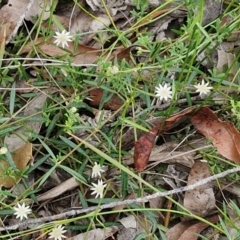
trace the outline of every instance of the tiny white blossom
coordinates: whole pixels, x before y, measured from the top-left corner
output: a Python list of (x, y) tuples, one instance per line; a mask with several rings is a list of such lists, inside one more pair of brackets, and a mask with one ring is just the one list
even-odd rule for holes
[(104, 172), (105, 172), (100, 165), (101, 164), (99, 164), (95, 162), (93, 167), (92, 168), (92, 178), (97, 177), (97, 176), (101, 177), (101, 173)]
[(53, 42), (56, 43), (57, 47), (60, 43), (62, 46), (62, 48), (65, 48), (65, 45), (68, 46), (68, 42), (70, 42), (73, 40), (71, 39), (72, 37), (69, 32), (68, 32), (65, 30), (64, 30), (60, 33), (61, 32), (56, 32), (56, 35), (53, 37), (57, 39)]
[(97, 198), (99, 196), (101, 198), (103, 197), (103, 193), (104, 189), (105, 188), (107, 184), (103, 184), (103, 181), (102, 180), (98, 180), (98, 184), (96, 184), (92, 183), (92, 185), (95, 187), (90, 188), (93, 192), (92, 191), (91, 195), (96, 194), (95, 198)]
[(1, 147), (0, 150), (0, 155), (6, 154), (8, 151), (6, 147)]
[(67, 237), (62, 234), (66, 232), (66, 230), (64, 230), (64, 226), (60, 225), (59, 225), (54, 228), (52, 230), (49, 234), (49, 238), (54, 238), (54, 240), (62, 240), (62, 238), (66, 238)]
[(107, 69), (106, 73), (107, 75), (108, 76), (117, 74), (119, 72), (119, 68), (116, 66), (109, 66)]
[(137, 54), (138, 56), (142, 54), (144, 50), (140, 47), (137, 47), (136, 50), (137, 50)]
[(23, 219), (23, 218), (27, 219), (28, 217), (26, 216), (32, 212), (32, 210), (28, 207), (30, 206), (25, 206), (25, 203), (22, 204), (22, 205), (18, 203), (16, 207), (13, 208), (15, 211), (14, 215), (16, 215), (16, 218), (20, 218), (21, 222)]
[(155, 87), (156, 98), (157, 97), (161, 98), (159, 99), (162, 100), (164, 99), (166, 102), (167, 100), (172, 98), (172, 93), (170, 85), (169, 87), (166, 83), (163, 85), (159, 84), (159, 87)]
[(71, 107), (70, 110), (71, 113), (76, 113), (77, 112), (77, 108), (75, 107)]
[(203, 79), (200, 85), (200, 83), (199, 83), (196, 85), (193, 86), (196, 88), (196, 92), (199, 93), (200, 96), (205, 95), (207, 95), (210, 91), (212, 88), (213, 87), (208, 87), (209, 83), (210, 82), (205, 83)]

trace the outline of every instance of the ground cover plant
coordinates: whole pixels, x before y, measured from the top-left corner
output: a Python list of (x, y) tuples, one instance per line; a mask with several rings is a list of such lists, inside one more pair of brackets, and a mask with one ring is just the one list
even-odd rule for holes
[(20, 1), (1, 1), (0, 58), (0, 165), (1, 239), (162, 239), (174, 240), (189, 239), (240, 239), (239, 183), (240, 143), (239, 56), (240, 5), (238, 1), (191, 0), (181, 1), (122, 1), (86, 0), (62, 1), (30, 0)]

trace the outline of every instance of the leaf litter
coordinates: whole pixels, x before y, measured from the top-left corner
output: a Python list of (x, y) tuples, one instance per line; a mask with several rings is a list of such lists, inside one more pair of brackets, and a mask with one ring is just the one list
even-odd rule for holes
[[(155, 180), (157, 186), (175, 189), (185, 185), (190, 185), (214, 174), (210, 170), (210, 163), (204, 160), (201, 154), (202, 146), (206, 144), (205, 140), (199, 135), (190, 140), (186, 139), (180, 142), (171, 139), (168, 135), (178, 136), (174, 131), (182, 131), (186, 124), (191, 129), (205, 136), (208, 141), (207, 145), (216, 147), (219, 155), (238, 164), (240, 160), (238, 143), (240, 139), (240, 134), (233, 123), (220, 120), (209, 107), (195, 105), (189, 108), (179, 103), (176, 113), (158, 117), (148, 118), (144, 122), (138, 122), (138, 127), (129, 124), (117, 129), (114, 142), (105, 144), (103, 140), (107, 133), (112, 129), (126, 103), (122, 89), (107, 91), (111, 84), (104, 88), (95, 83), (94, 77), (89, 79), (86, 74), (79, 78), (80, 83), (86, 81), (94, 83), (84, 92), (84, 100), (79, 108), (80, 115), (70, 115), (79, 122), (78, 132), (84, 133), (80, 136), (97, 146), (100, 151), (106, 151), (108, 145), (113, 145), (116, 150), (120, 144), (121, 150), (127, 153), (122, 160), (133, 171), (137, 171), (139, 175), (144, 176), (149, 171), (160, 178), (146, 177), (152, 184)], [(156, 8), (161, 5), (161, 1), (149, 1), (149, 14), (140, 20), (130, 19), (130, 11), (138, 9), (134, 1), (106, 1), (106, 7), (102, 1), (78, 1), (78, 4), (71, 2), (62, 6), (60, 1), (55, 1), (56, 6), (65, 9), (54, 12), (54, 22), (50, 27), (44, 23), (41, 27), (45, 29), (58, 31), (61, 24), (74, 35), (80, 33), (84, 34), (78, 43), (70, 42), (68, 47), (63, 49), (55, 45), (52, 37), (36, 37), (23, 46), (19, 52), (21, 56), (30, 55), (37, 51), (45, 57), (63, 59), (84, 68), (93, 67), (94, 75), (101, 74), (101, 64), (97, 65), (100, 58), (113, 64), (121, 60), (133, 65), (137, 62), (149, 61), (152, 57), (138, 41), (138, 37), (148, 28), (155, 36), (158, 41), (164, 41), (179, 37), (171, 28), (180, 28), (188, 15), (188, 9), (175, 3), (157, 11), (150, 11), (151, 8)], [(4, 137), (2, 144), (8, 148), (9, 153), (1, 159), (1, 175), (0, 182), (6, 188), (19, 187), (18, 182), (22, 177), (15, 173), (11, 176), (5, 174), (10, 167), (17, 168), (20, 172), (32, 167), (29, 163), (33, 158), (32, 145), (37, 159), (33, 167), (41, 176), (40, 170), (45, 171), (41, 192), (32, 198), (32, 203), (38, 205), (37, 201), (48, 201), (53, 203), (61, 196), (58, 207), (53, 210), (49, 204), (45, 206), (50, 215), (59, 213), (62, 209), (76, 207), (87, 208), (89, 204), (100, 203), (89, 199), (89, 190), (81, 184), (81, 193), (77, 196), (76, 191), (84, 179), (81, 174), (90, 179), (91, 174), (83, 168), (77, 173), (71, 170), (79, 159), (69, 155), (60, 163), (60, 168), (53, 171), (49, 168), (51, 161), (59, 158), (61, 154), (54, 148), (54, 144), (59, 142), (57, 129), (53, 135), (49, 135), (50, 128), (44, 127), (41, 119), (46, 118), (49, 101), (53, 99), (46, 97), (53, 94), (55, 99), (53, 104), (59, 103), (60, 96), (64, 98), (70, 94), (77, 94), (68, 86), (64, 86), (63, 78), (53, 72), (55, 86), (51, 86), (52, 90), (41, 90), (37, 97), (30, 97), (37, 94), (33, 91), (24, 91), (17, 85), (17, 96), (26, 106), (24, 111), (15, 109), (13, 118), (25, 116), (26, 122), (21, 122), (17, 130), (8, 130), (10, 134)], [(216, 193), (216, 184), (212, 183), (203, 185), (177, 196), (178, 200), (187, 211), (191, 212), (192, 219), (188, 217), (181, 217), (177, 223), (170, 220), (171, 215), (153, 211), (139, 213), (137, 218), (133, 211), (126, 216), (120, 211), (129, 206), (113, 209), (120, 213), (111, 215), (111, 221), (118, 222), (119, 225), (101, 228), (97, 227), (82, 233), (71, 231), (71, 239), (106, 239), (134, 239), (139, 235), (146, 236), (152, 231), (156, 231), (157, 224), (164, 224), (167, 239), (197, 239), (196, 234), (200, 234), (209, 225), (194, 218), (194, 214), (205, 219), (210, 223), (215, 224), (219, 221), (219, 213), (216, 207), (216, 201), (221, 199)], [(52, 1), (25, 1), (19, 2), (11, 0), (0, 9), (0, 17), (2, 21), (0, 32), (0, 39), (3, 44), (15, 38), (15, 33), (25, 23), (23, 19), (35, 24), (37, 19), (32, 16), (41, 15), (43, 20), (48, 20), (51, 13), (50, 8)], [(234, 61), (236, 54), (231, 52), (235, 45), (228, 41), (221, 45), (220, 49), (216, 49), (213, 45), (207, 46), (195, 60), (205, 68), (216, 67), (220, 73), (224, 72), (226, 65), (231, 69), (227, 80), (231, 82), (233, 77), (237, 74), (237, 66)], [(107, 192), (108, 197), (114, 196), (120, 198), (118, 192), (130, 192), (116, 181), (116, 176), (121, 176), (121, 171), (111, 168), (105, 176), (111, 185)], [(222, 6), (220, 2), (206, 1), (204, 7), (203, 26), (210, 23), (220, 15)], [(130, 46), (121, 40), (114, 48), (115, 41), (113, 31), (107, 31), (113, 26), (125, 30), (130, 29), (128, 39)], [(80, 162), (84, 167), (90, 159), (72, 139), (65, 139), (68, 149), (63, 149), (64, 154), (73, 148), (86, 157), (87, 162)], [(145, 73), (133, 71), (131, 75), (135, 81), (149, 81), (157, 77), (149, 72)], [(39, 76), (48, 73), (46, 60), (41, 71), (34, 64), (34, 60), (25, 59), (37, 73), (36, 78), (33, 82), (28, 82), (28, 86), (32, 86)], [(159, 198), (148, 202), (151, 208), (165, 209), (167, 203), (165, 198)], [(55, 115), (47, 125), (54, 123), (60, 126), (63, 124), (58, 116), (66, 116), (60, 110), (59, 114)], [(150, 108), (149, 99), (145, 98), (139, 105), (135, 112)], [(39, 146), (41, 134), (46, 134), (43, 139), (50, 144), (53, 137), (52, 145)], [(90, 133), (102, 124), (107, 128), (106, 132)], [(57, 174), (55, 186), (51, 186), (50, 175)], [(109, 110), (113, 114), (103, 119), (103, 109)], [(62, 104), (75, 106), (71, 97)], [(83, 220), (78, 219), (78, 224), (86, 225)], [(68, 167), (61, 167), (62, 162), (67, 162)], [(136, 182), (131, 182), (131, 188), (136, 188)], [(193, 142), (199, 139), (200, 148)], [(167, 208), (170, 213), (173, 205), (169, 204)], [(127, 109), (127, 117), (131, 116), (131, 110)], [(228, 21), (223, 18), (221, 27)], [(37, 162), (42, 162), (44, 166), (38, 167)], [(46, 158), (39, 156), (42, 150)], [(154, 111), (160, 113), (157, 106)], [(163, 166), (163, 170), (158, 170), (159, 166)], [(66, 73), (64, 81), (69, 77)], [(139, 96), (135, 100), (143, 100)], [(164, 144), (160, 139), (163, 135)], [(36, 209), (36, 215), (41, 213)], [(3, 82), (0, 89), (5, 87)], [(103, 30), (103, 35), (98, 34)], [(127, 198), (134, 195), (128, 194)], [(227, 186), (226, 182), (221, 186)], [(237, 35), (231, 34), (233, 38)], [(145, 195), (145, 190), (141, 189)], [(72, 196), (68, 198), (71, 192)]]

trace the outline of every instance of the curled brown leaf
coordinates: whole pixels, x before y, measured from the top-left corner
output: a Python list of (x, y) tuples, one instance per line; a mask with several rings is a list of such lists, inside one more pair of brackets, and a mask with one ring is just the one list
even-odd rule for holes
[(207, 107), (202, 107), (191, 119), (192, 124), (194, 125), (195, 129), (205, 136), (207, 138), (211, 140), (213, 144), (221, 155), (230, 160), (235, 162), (240, 163), (240, 148), (239, 144), (240, 140), (240, 133), (231, 122), (226, 122), (221, 120)]
[(134, 157), (134, 162), (136, 170), (139, 172), (143, 171), (146, 167), (148, 163), (149, 157), (151, 153), (153, 146), (155, 140), (158, 133), (159, 126), (156, 126), (153, 128), (147, 133), (143, 136), (139, 138), (139, 140), (135, 142)]

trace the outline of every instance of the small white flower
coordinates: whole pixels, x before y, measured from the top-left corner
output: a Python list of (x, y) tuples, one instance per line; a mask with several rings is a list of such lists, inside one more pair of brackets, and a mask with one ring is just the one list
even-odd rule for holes
[(96, 194), (95, 198), (97, 198), (99, 196), (101, 198), (103, 197), (103, 193), (104, 189), (105, 188), (107, 184), (103, 184), (103, 181), (102, 180), (98, 180), (98, 184), (96, 184), (92, 183), (92, 185), (95, 187), (90, 188), (93, 192), (92, 191), (91, 195)]
[(8, 151), (6, 147), (1, 147), (0, 150), (0, 155), (6, 154)]
[(49, 234), (49, 238), (54, 238), (54, 240), (62, 240), (62, 238), (66, 238), (67, 237), (62, 234), (66, 232), (66, 230), (64, 230), (64, 226), (60, 225), (59, 225), (54, 228), (52, 230)]
[(64, 30), (60, 33), (61, 32), (56, 32), (56, 35), (53, 37), (57, 39), (53, 42), (56, 43), (57, 47), (60, 44), (62, 44), (62, 48), (65, 48), (65, 45), (68, 46), (68, 43), (66, 42), (70, 42), (73, 40), (71, 39), (72, 37), (69, 32), (68, 32), (65, 30)]
[(92, 168), (92, 178), (97, 177), (97, 176), (101, 177), (101, 173), (104, 172), (105, 172), (100, 165), (101, 164), (99, 164), (95, 162), (93, 167)]
[(21, 222), (23, 219), (23, 218), (27, 219), (28, 217), (26, 216), (32, 212), (32, 210), (28, 207), (30, 206), (25, 206), (25, 203), (22, 204), (22, 205), (18, 203), (16, 207), (13, 208), (15, 211), (14, 215), (16, 215), (16, 218), (20, 218)]
[(136, 50), (137, 50), (137, 54), (138, 56), (142, 54), (143, 53), (143, 49), (141, 47), (137, 47)]
[(157, 97), (161, 98), (159, 99), (162, 100), (164, 99), (166, 102), (167, 100), (172, 98), (172, 93), (170, 85), (169, 87), (166, 83), (163, 85), (159, 84), (159, 87), (155, 87), (156, 98)]
[(119, 72), (119, 68), (116, 66), (110, 66), (108, 67), (106, 72), (107, 76), (115, 75), (116, 74)]
[(207, 95), (210, 91), (212, 88), (213, 87), (208, 87), (209, 83), (210, 82), (205, 83), (203, 79), (200, 85), (200, 83), (199, 83), (196, 85), (193, 86), (196, 88), (196, 92), (199, 93), (200, 96), (205, 95)]
[(77, 112), (77, 108), (75, 107), (71, 107), (70, 110), (71, 113), (76, 113)]

